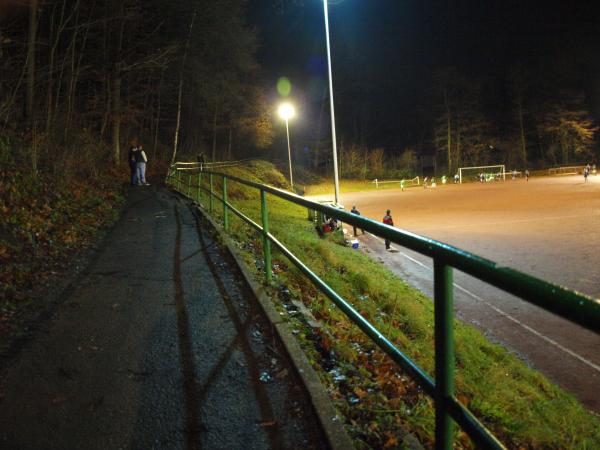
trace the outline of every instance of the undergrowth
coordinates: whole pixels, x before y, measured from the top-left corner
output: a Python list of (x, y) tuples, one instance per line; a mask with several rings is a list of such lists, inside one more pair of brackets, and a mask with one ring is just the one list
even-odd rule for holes
[(14, 160), (5, 148), (2, 152), (2, 170), (0, 174), (0, 354), (5, 350), (11, 338), (23, 326), (24, 314), (44, 307), (34, 293), (45, 285), (50, 277), (68, 268), (72, 256), (92, 244), (95, 240), (98, 230), (114, 222), (123, 201), (121, 175), (111, 172), (85, 179), (75, 176), (56, 175), (45, 172), (34, 173), (31, 168)]
[[(277, 306), (287, 319), (338, 408), (346, 416), (346, 424), (358, 448), (403, 448), (403, 430), (409, 430), (426, 446), (433, 447), (434, 423), (433, 401), (384, 354), (291, 264), (279, 252), (273, 251), (274, 282), (271, 290)], [(499, 345), (490, 342), (474, 327), (455, 321), (456, 369), (456, 395), (507, 447), (529, 449), (600, 448), (600, 420), (582, 407), (575, 398), (549, 381)], [(345, 245), (341, 233), (320, 237), (307, 219), (306, 209), (269, 195), (270, 231), (305, 263), (430, 375), (434, 372), (433, 318), (432, 301), (397, 277), (381, 264)], [(256, 232), (230, 213), (230, 233), (238, 243), (240, 252), (262, 282), (264, 271), (262, 265), (262, 241)], [(258, 193), (253, 189), (231, 182), (228, 186), (228, 198), (235, 206), (260, 224), (260, 205)], [(263, 181), (277, 187), (286, 187), (286, 179), (268, 163), (254, 162), (248, 168), (229, 168), (229, 173), (248, 180)], [(473, 448), (471, 440), (456, 427), (456, 447)], [(218, 221), (222, 216), (222, 208), (215, 202), (214, 216)], [(207, 194), (201, 194), (200, 203), (208, 205)], [(220, 192), (220, 182), (215, 182), (215, 189)]]

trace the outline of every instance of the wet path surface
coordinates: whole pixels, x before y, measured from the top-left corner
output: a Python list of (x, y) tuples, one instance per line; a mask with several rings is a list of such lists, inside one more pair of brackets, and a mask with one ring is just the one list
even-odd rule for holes
[(0, 448), (31, 449), (207, 448), (215, 449), (322, 448), (327, 446), (303, 389), (279, 344), (247, 288), (208, 231), (202, 228), (186, 204), (162, 189), (134, 189), (129, 200), (129, 208), (80, 284), (39, 334), (2, 371), (0, 382)]

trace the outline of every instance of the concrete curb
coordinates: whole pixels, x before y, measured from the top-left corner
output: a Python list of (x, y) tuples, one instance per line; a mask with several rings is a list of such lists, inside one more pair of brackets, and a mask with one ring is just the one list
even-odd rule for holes
[(238, 266), (246, 282), (254, 293), (262, 309), (278, 335), (307, 391), (318, 418), (320, 424), (331, 449), (336, 450), (351, 450), (355, 448), (352, 440), (345, 430), (343, 423), (344, 419), (337, 411), (333, 405), (326, 391), (294, 336), (275, 308), (265, 287), (255, 281), (253, 276), (245, 261), (238, 255), (233, 244), (233, 240), (227, 236), (218, 224), (201, 208), (197, 205), (195, 210), (205, 218), (219, 235)]

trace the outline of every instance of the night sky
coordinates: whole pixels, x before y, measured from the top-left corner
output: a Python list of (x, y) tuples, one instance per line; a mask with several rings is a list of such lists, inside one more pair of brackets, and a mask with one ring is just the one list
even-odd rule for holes
[[(546, 78), (559, 76), (564, 87), (586, 90), (590, 111), (598, 120), (600, 113), (600, 17), (596, 1), (505, 1), (437, 0), (433, 1), (401, 0), (333, 0), (329, 6), (334, 88), (339, 139), (358, 140), (369, 146), (383, 146), (392, 151), (415, 145), (425, 147), (430, 126), (428, 99), (433, 73), (440, 68), (452, 66), (483, 83), (488, 111), (506, 108), (503, 77), (511, 66), (523, 64), (536, 74), (536, 83), (543, 83)], [(249, 3), (250, 23), (258, 27), (261, 45), (258, 57), (274, 102), (278, 99), (274, 87), (278, 77), (287, 76), (293, 83), (292, 97), (299, 105), (299, 117), (294, 131), (307, 140), (317, 124), (326, 77), (323, 3), (319, 0), (254, 0)]]

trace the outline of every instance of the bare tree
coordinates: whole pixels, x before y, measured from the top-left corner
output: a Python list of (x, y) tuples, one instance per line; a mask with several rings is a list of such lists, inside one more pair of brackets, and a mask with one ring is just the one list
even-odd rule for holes
[(518, 124), (519, 130), (520, 158), (522, 163), (527, 167), (528, 160), (524, 119), (524, 115), (525, 111), (524, 106), (524, 98), (527, 85), (524, 72), (522, 67), (515, 67), (510, 70), (508, 78), (509, 86), (508, 86), (512, 99), (515, 110), (516, 119)]
[(192, 34), (193, 28), (197, 13), (197, 5), (196, 5), (190, 21), (188, 33), (182, 58), (178, 91), (178, 100), (177, 105), (176, 124), (173, 145), (173, 151), (171, 159), (171, 164), (174, 164), (177, 153), (179, 135), (181, 120), (182, 96), (183, 92), (184, 76), (185, 64), (189, 47)]
[(118, 35), (115, 55), (114, 70), (112, 80), (112, 118), (113, 128), (112, 132), (113, 146), (113, 156), (114, 164), (118, 166), (120, 163), (120, 154), (121, 156), (120, 145), (121, 117), (121, 98), (122, 76), (122, 59), (123, 39), (126, 20), (124, 13), (125, 3), (122, 1), (120, 11), (120, 25)]
[(27, 90), (26, 113), (30, 128), (32, 127), (34, 119), (35, 71), (36, 41), (36, 37), (38, 25), (38, 0), (31, 0), (29, 11), (29, 28), (27, 50)]

